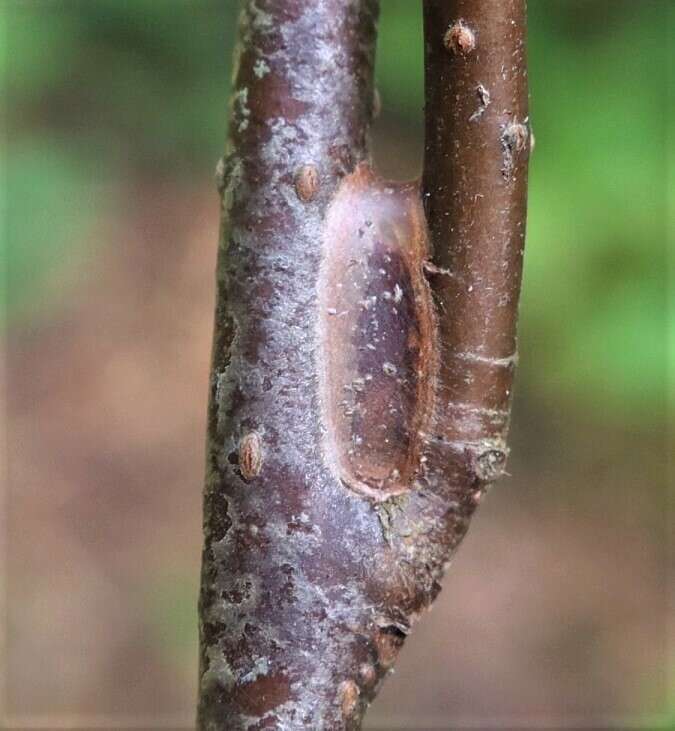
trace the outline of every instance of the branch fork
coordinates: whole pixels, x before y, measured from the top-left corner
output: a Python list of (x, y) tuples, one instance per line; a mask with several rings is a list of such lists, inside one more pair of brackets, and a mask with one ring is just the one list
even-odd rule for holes
[(425, 0), (426, 144), (423, 179), (409, 184), (381, 180), (370, 167), (367, 140), (374, 102), (373, 68), (377, 13), (376, 0), (247, 0), (242, 13), (228, 156), (216, 172), (223, 205), (209, 416), (204, 515), (205, 540), (200, 601), (200, 730), (356, 729), (416, 620), (437, 596), (444, 571), (486, 489), (504, 472), (508, 451), (506, 443), (516, 352), (516, 319), (522, 264), (529, 137), (523, 0)]

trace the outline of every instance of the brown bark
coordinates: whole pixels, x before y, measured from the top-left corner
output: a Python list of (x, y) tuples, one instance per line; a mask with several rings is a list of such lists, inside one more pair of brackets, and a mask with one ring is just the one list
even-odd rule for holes
[[(503, 467), (513, 374), (516, 362), (516, 325), (525, 233), (527, 170), (530, 142), (525, 39), (526, 13), (525, 0), (426, 0), (424, 6), (425, 46), (425, 154), (423, 190), (435, 266), (440, 270), (432, 273), (431, 282), (440, 312), (439, 323), (442, 368), (439, 375), (444, 388), (443, 437), (450, 442), (484, 443), (486, 448), (477, 459), (489, 472)], [(445, 29), (444, 44), (437, 42)]]
[(219, 167), (223, 214), (209, 417), (200, 626), (200, 729), (356, 729), (416, 618), (436, 597), (444, 569), (487, 485), (503, 470), (509, 401), (515, 356), (515, 328), (524, 226), (527, 125), (523, 1), (426, 2), (427, 140), (422, 206), (418, 185), (382, 182), (368, 167), (367, 132), (373, 101), (372, 75), (377, 7), (375, 0), (248, 0), (242, 15), (239, 58), (230, 129), (230, 153)]

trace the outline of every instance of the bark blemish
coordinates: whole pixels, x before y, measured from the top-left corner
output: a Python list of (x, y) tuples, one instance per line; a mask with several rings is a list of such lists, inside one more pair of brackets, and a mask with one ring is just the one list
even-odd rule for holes
[(232, 687), (235, 681), (234, 673), (231, 668), (218, 644), (213, 644), (207, 649), (206, 656), (206, 666), (202, 675), (201, 681), (204, 688), (208, 691), (217, 688), (228, 689)]
[(478, 121), (486, 111), (491, 102), (491, 96), (489, 91), (481, 82), (476, 88), (476, 93), (478, 97), (479, 103), (477, 110), (473, 113), (469, 119), (470, 122)]
[(257, 60), (253, 68), (253, 73), (258, 79), (262, 79), (266, 74), (270, 72), (270, 67), (263, 58)]
[(435, 264), (431, 261), (427, 260), (423, 262), (423, 266), (424, 272), (430, 275), (440, 275), (450, 277), (454, 276), (448, 268), (440, 267)]
[(360, 694), (360, 690), (356, 683), (352, 680), (346, 680), (341, 683), (338, 690), (338, 695), (343, 717), (346, 719), (350, 718), (354, 713), (357, 707)]
[(216, 187), (221, 196), (225, 188), (226, 182), (226, 157), (221, 157), (218, 161), (216, 166), (215, 173), (215, 177)]
[[(215, 178), (217, 190), (221, 197), (223, 209), (228, 211), (233, 201), (233, 197), (235, 190), (241, 187), (242, 181), (242, 167), (241, 160), (234, 155), (230, 154), (223, 157), (217, 162), (215, 173)], [(220, 243), (224, 244), (227, 242), (223, 241)]]
[(374, 641), (377, 653), (378, 662), (381, 668), (388, 671), (394, 664), (404, 641), (405, 635), (401, 632), (395, 630), (383, 629), (376, 634)]
[(287, 702), (291, 696), (290, 682), (286, 676), (280, 673), (259, 676), (253, 681), (237, 685), (232, 691), (232, 702), (239, 710), (250, 716), (262, 716), (270, 711)]
[(516, 156), (527, 148), (529, 137), (529, 130), (527, 125), (514, 120), (505, 126), (501, 138), (503, 161), (501, 173), (507, 182), (511, 182), (516, 163)]
[(248, 88), (244, 87), (234, 93), (232, 99), (232, 118), (238, 132), (243, 132), (248, 128), (251, 112), (248, 106)]
[(502, 439), (486, 439), (481, 441), (478, 445), (467, 450), (471, 464), (471, 468), (477, 480), (482, 483), (488, 483), (494, 481), (504, 474), (506, 463), (508, 456), (508, 449)]
[(369, 663), (363, 663), (359, 666), (358, 675), (359, 679), (362, 685), (366, 688), (373, 686), (377, 679), (377, 673), (373, 665)]

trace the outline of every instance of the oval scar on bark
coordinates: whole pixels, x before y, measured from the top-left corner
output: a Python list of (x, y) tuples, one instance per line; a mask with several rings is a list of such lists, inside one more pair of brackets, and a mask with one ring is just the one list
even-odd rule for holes
[(323, 237), (323, 253), (318, 292), (320, 312), (318, 320), (322, 369), (320, 390), (326, 428), (325, 447), (327, 458), (345, 485), (377, 502), (410, 490), (419, 466), (423, 430), (430, 416), (437, 357), (434, 345), (436, 328), (432, 297), (423, 269), (428, 255), (427, 230), (417, 183), (394, 183), (378, 178), (365, 163), (343, 181), (329, 209)]

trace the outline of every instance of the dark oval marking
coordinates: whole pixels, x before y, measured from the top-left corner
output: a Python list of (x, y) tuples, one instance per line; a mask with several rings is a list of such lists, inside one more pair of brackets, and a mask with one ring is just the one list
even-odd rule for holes
[(324, 240), (325, 250), (319, 288), (321, 357), (323, 365), (321, 391), (327, 429), (326, 444), (328, 454), (346, 485), (370, 497), (382, 500), (410, 489), (419, 461), (423, 427), (431, 407), (432, 378), (435, 368), (433, 344), (435, 325), (430, 291), (422, 270), (428, 251), (427, 232), (417, 184), (395, 184), (377, 178), (364, 164), (344, 180), (328, 212)]

